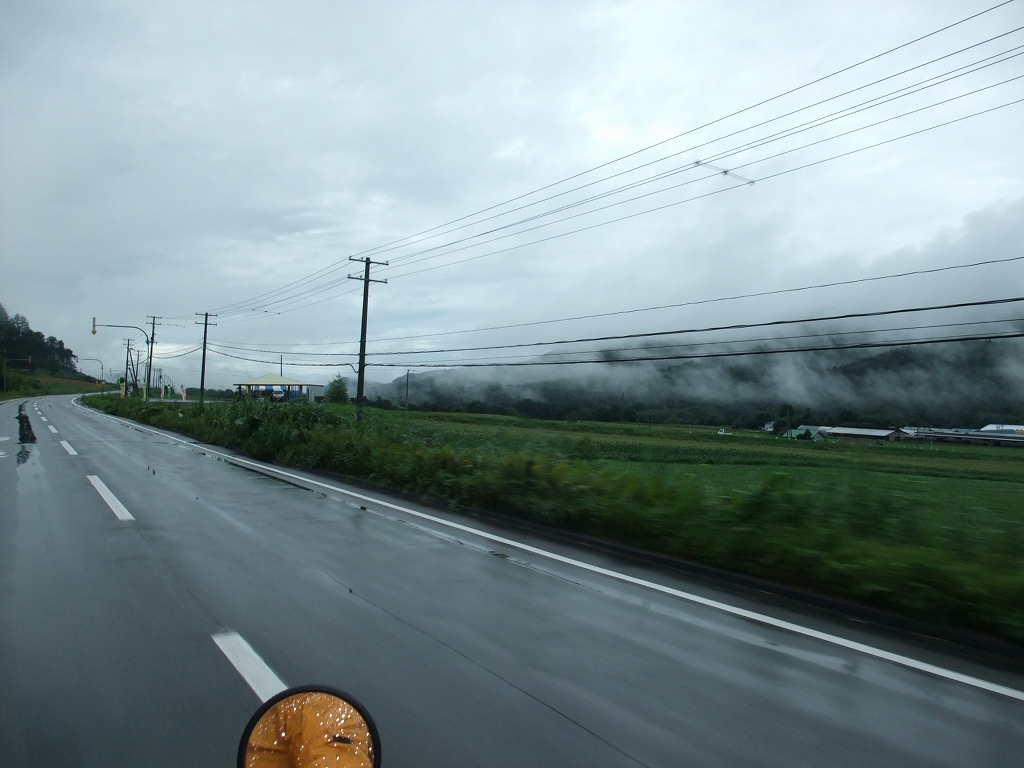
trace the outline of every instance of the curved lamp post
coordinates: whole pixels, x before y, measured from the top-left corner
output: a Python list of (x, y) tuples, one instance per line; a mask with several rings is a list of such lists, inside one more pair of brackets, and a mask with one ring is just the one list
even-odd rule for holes
[(105, 384), (104, 364), (100, 359), (94, 358), (76, 358), (79, 362), (90, 361), (99, 362), (101, 366), (101, 382)]
[(145, 401), (149, 403), (150, 393), (150, 384), (152, 364), (152, 345), (150, 341), (150, 337), (142, 327), (131, 325), (105, 324), (97, 324), (94, 316), (93, 321), (92, 332), (95, 336), (97, 327), (104, 327), (127, 328), (139, 330), (146, 338), (149, 351), (147, 362), (147, 375)]

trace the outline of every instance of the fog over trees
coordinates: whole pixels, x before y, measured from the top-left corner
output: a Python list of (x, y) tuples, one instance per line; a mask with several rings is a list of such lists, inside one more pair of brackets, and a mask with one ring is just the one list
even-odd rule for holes
[[(1024, 345), (1017, 339), (889, 349), (881, 352), (847, 351), (814, 352), (655, 363), (619, 363), (515, 369), (462, 369), (410, 374), (409, 397), (412, 408), (506, 414), (558, 420), (642, 421), (729, 425), (755, 428), (775, 420), (777, 429), (802, 423), (853, 426), (909, 426), (979, 427), (991, 422), (1020, 423), (1024, 420)], [(369, 398), (397, 407), (405, 403), (405, 374), (388, 383), (368, 386)]]

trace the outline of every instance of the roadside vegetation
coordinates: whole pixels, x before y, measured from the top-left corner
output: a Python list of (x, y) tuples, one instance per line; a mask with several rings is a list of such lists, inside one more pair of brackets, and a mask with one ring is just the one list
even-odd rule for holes
[(28, 397), (37, 397), (47, 395), (94, 393), (114, 388), (118, 385), (102, 384), (90, 377), (67, 373), (63, 376), (53, 376), (47, 371), (15, 369), (8, 368), (6, 377), (7, 391), (0, 390), (0, 401)]
[(421, 496), (454, 509), (474, 507), (687, 558), (705, 564), (817, 590), (939, 624), (978, 630), (1024, 644), (1024, 449), (889, 442), (850, 444), (786, 440), (753, 431), (722, 435), (707, 427), (540, 421), (515, 417), (365, 409), (359, 422), (351, 405), (242, 401), (197, 408), (94, 395), (85, 402), (105, 411), (237, 450), (255, 458), (303, 468), (328, 470)]

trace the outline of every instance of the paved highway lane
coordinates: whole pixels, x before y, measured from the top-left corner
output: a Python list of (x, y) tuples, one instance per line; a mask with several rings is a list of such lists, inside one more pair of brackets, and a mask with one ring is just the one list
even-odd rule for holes
[[(672, 766), (685, 765), (1018, 766), (1024, 753), (1024, 701), (896, 664), (866, 653), (747, 619), (443, 524), (467, 520), (434, 513), (437, 522), (393, 508), (422, 509), (406, 502), (378, 504), (318, 485), (319, 493), (235, 466), (198, 446), (130, 426), (57, 397), (26, 401), (37, 443), (17, 447), (16, 403), (0, 406), (0, 508), (0, 745), (3, 765), (231, 765), (238, 735), (260, 700), (212, 637), (236, 631), (286, 685), (319, 682), (351, 691), (368, 706), (380, 726), (385, 766)], [(471, 523), (476, 527), (550, 552), (827, 632), (1021, 691), (1024, 680), (809, 615), (797, 615), (655, 572)]]

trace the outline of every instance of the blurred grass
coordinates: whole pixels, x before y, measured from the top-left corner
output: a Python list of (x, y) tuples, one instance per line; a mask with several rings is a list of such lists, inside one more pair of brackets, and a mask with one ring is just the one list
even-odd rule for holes
[(754, 431), (722, 436), (705, 427), (548, 422), (499, 416), (367, 410), (359, 423), (351, 406), (242, 402), (198, 408), (94, 396), (85, 401), (104, 410), (236, 449), (261, 460), (333, 471), (421, 495), (452, 508), (471, 506), (628, 543), (719, 567), (810, 588), (937, 623), (982, 631), (1024, 643), (1024, 449), (903, 443), (840, 444), (787, 441)]

